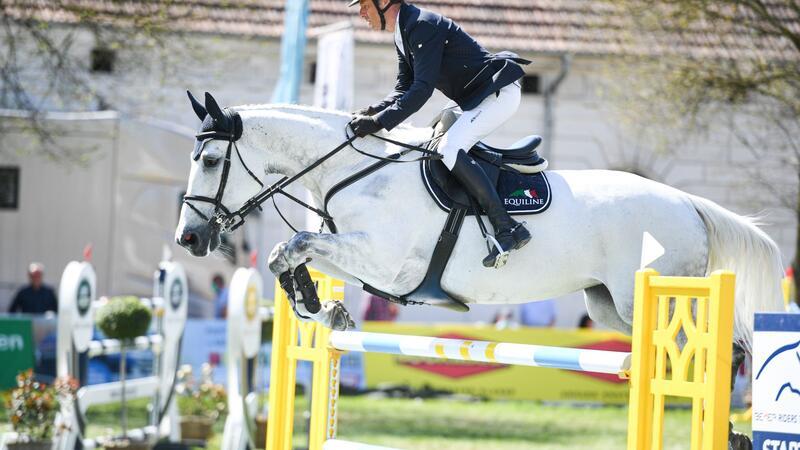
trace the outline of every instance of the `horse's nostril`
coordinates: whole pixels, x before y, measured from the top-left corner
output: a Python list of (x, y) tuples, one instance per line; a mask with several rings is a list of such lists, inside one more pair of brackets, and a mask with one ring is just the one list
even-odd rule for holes
[(198, 240), (196, 234), (191, 232), (187, 232), (182, 235), (181, 239), (183, 244), (190, 245), (195, 244)]

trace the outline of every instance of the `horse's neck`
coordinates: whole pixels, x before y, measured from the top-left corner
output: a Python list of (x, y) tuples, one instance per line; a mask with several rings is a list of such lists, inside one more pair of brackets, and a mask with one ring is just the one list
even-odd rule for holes
[[(341, 114), (299, 107), (286, 106), (254, 111), (241, 111), (245, 129), (243, 136), (243, 144), (252, 149), (253, 160), (260, 159), (259, 164), (266, 174), (281, 174), (291, 177), (315, 163), (346, 140), (344, 129), (350, 117)], [(297, 180), (312, 193), (318, 203), (332, 187), (350, 175), (376, 161), (364, 156), (350, 148), (346, 147), (320, 165)], [(374, 139), (359, 139), (353, 144), (364, 152), (382, 156), (386, 156), (387, 143)], [(401, 140), (414, 141), (416, 133), (413, 129), (398, 133)]]

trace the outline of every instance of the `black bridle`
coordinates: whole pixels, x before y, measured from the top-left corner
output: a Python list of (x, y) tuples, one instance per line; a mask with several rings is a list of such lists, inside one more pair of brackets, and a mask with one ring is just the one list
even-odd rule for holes
[[(213, 140), (228, 141), (220, 181), (215, 198), (197, 195), (184, 195), (183, 202), (211, 226), (222, 232), (232, 232), (243, 224), (247, 215), (256, 209), (261, 210), (262, 203), (278, 194), (282, 195), (319, 215), (327, 223), (332, 223), (333, 219), (326, 211), (313, 207), (284, 191), (286, 187), (333, 156), (349, 145), (363, 155), (388, 162), (415, 162), (424, 159), (440, 159), (441, 155), (429, 149), (400, 142), (384, 137), (373, 135), (375, 137), (407, 149), (387, 158), (365, 152), (352, 145), (357, 136), (345, 132), (347, 139), (339, 145), (293, 176), (284, 176), (265, 190), (264, 185), (245, 163), (236, 144), (242, 134), (242, 119), (236, 111), (226, 108), (222, 111), (226, 120), (219, 121), (228, 123), (230, 130), (210, 130), (196, 134), (197, 146), (192, 156), (195, 161), (199, 159), (206, 143)], [(229, 175), (233, 150), (234, 149), (240, 162), (252, 179), (263, 189), (248, 200), (236, 211), (230, 211), (222, 202)], [(200, 211), (191, 201), (205, 202), (214, 205), (214, 209), (210, 217)], [(422, 152), (429, 156), (412, 160), (396, 160), (411, 150)], [(285, 222), (287, 220), (278, 211)], [(297, 231), (289, 224), (293, 231)]]

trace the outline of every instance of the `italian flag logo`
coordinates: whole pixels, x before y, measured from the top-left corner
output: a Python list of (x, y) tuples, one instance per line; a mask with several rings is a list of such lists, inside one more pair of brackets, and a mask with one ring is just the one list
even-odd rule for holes
[(534, 198), (538, 199), (539, 198), (538, 193), (534, 190), (536, 189), (530, 188), (532, 189), (519, 189), (515, 191), (514, 191), (508, 196), (511, 197), (519, 197)]

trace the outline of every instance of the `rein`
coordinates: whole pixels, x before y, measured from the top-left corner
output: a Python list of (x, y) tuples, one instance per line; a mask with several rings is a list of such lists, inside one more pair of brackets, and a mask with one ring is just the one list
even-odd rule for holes
[[(324, 209), (320, 210), (283, 191), (286, 187), (324, 162), (349, 145), (360, 154), (376, 159), (384, 163), (373, 170), (367, 171), (363, 170), (345, 179), (346, 183), (340, 182), (330, 190), (335, 193), (357, 180), (373, 172), (387, 163), (414, 162), (425, 160), (441, 159), (441, 155), (434, 151), (375, 135), (371, 136), (404, 148), (405, 150), (386, 157), (371, 154), (355, 147), (352, 143), (357, 137), (349, 134), (347, 125), (345, 129), (346, 140), (292, 177), (285, 176), (267, 188), (246, 165), (236, 144), (242, 133), (242, 122), (238, 113), (227, 108), (223, 111), (233, 125), (233, 130), (229, 132), (216, 130), (198, 133), (195, 137), (200, 143), (200, 149), (195, 152), (194, 159), (198, 159), (202, 152), (202, 147), (210, 140), (223, 140), (228, 142), (220, 184), (214, 198), (196, 195), (184, 195), (183, 202), (213, 227), (223, 232), (231, 232), (243, 225), (246, 216), (256, 209), (261, 210), (261, 206), (266, 200), (271, 199), (280, 217), (294, 232), (299, 232), (288, 221), (277, 207), (273, 196), (280, 194), (317, 214), (334, 233), (336, 229), (332, 217), (327, 212), (327, 203), (331, 196), (330, 192), (326, 197)], [(237, 211), (231, 211), (221, 202), (228, 180), (233, 149), (246, 172), (263, 188), (260, 192), (249, 199)], [(204, 214), (190, 202), (199, 201), (214, 205), (214, 210), (210, 217)], [(429, 155), (412, 160), (400, 160), (398, 159), (413, 150)]]

